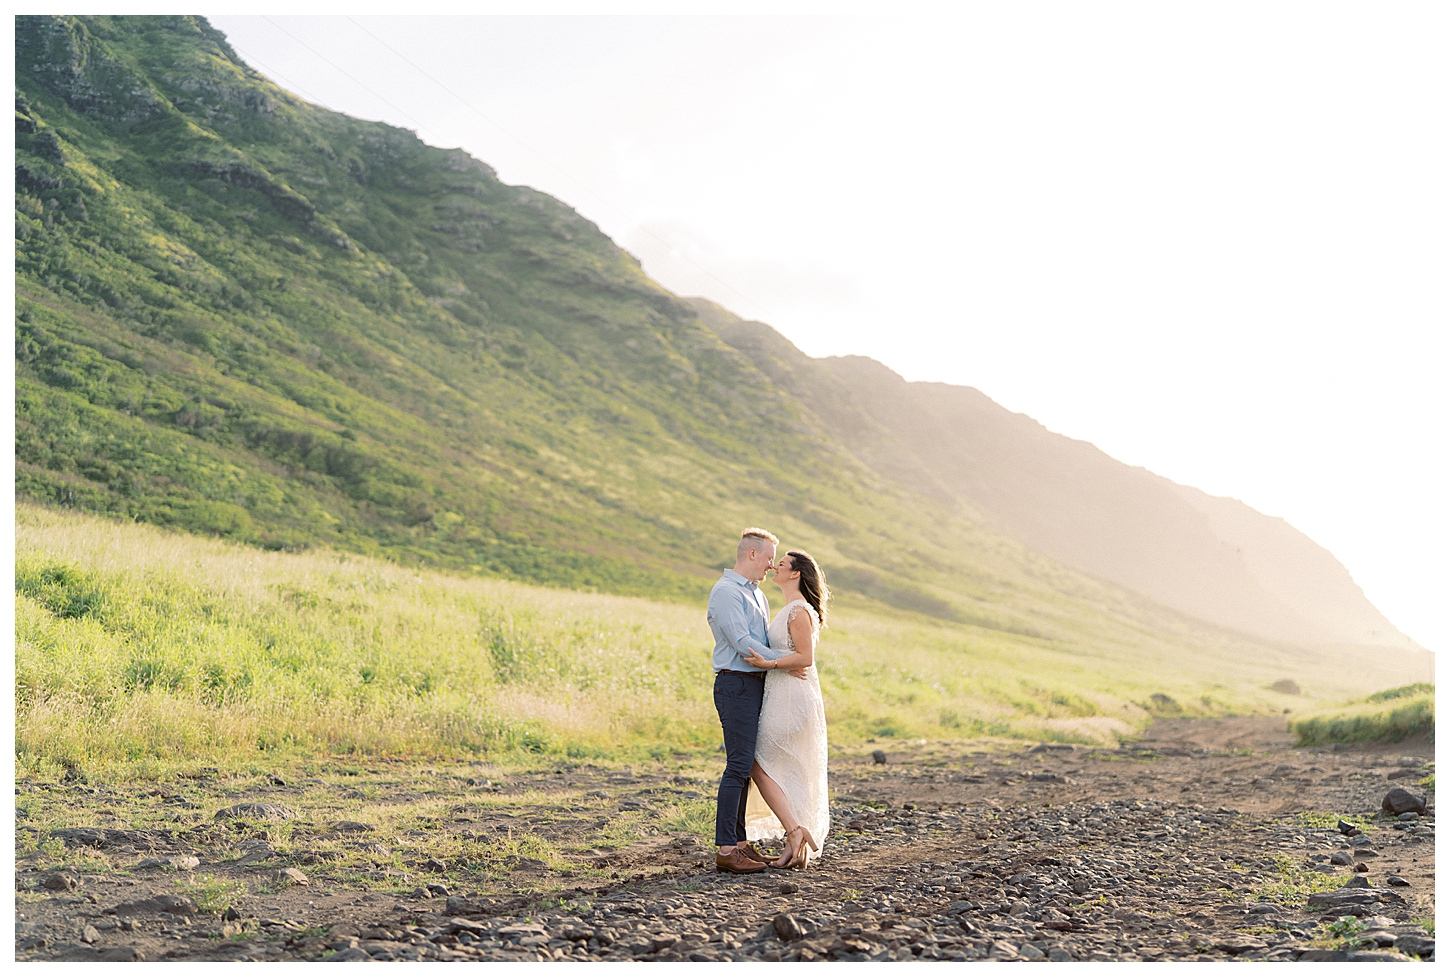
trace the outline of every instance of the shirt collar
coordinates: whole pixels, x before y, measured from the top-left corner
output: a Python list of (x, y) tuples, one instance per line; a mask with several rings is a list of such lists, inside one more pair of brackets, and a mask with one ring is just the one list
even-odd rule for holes
[(739, 585), (747, 587), (752, 589), (756, 589), (756, 585), (735, 571), (731, 568), (726, 568), (723, 572), (724, 577), (731, 580)]

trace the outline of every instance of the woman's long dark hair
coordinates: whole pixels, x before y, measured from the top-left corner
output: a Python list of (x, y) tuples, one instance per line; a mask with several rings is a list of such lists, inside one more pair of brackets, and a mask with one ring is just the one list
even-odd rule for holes
[(814, 558), (804, 551), (791, 550), (786, 554), (792, 558), (792, 568), (800, 573), (799, 583), (802, 596), (815, 610), (819, 619), (821, 626), (825, 628), (826, 616), (826, 606), (831, 597), (823, 572)]

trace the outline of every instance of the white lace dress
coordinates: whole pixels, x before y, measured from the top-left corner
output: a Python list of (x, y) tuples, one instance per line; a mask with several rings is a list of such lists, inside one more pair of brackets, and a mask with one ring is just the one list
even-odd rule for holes
[[(827, 729), (817, 669), (811, 666), (804, 682), (784, 670), (772, 670), (766, 674), (763, 704), (760, 716), (755, 761), (783, 789), (793, 813), (818, 844), (823, 846), (830, 825), (827, 772)], [(795, 647), (789, 632), (789, 622), (802, 612), (810, 616), (814, 636), (819, 636), (820, 622), (815, 610), (802, 599), (783, 606), (770, 624), (768, 634), (773, 658), (794, 653)], [(783, 826), (771, 811), (757, 789), (750, 790), (746, 813), (746, 837), (753, 841), (784, 836)]]

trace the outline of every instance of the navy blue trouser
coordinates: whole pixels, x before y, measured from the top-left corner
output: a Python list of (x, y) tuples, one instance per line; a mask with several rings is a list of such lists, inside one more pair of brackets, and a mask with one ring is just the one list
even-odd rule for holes
[(726, 756), (726, 763), (717, 795), (716, 846), (730, 846), (746, 840), (745, 816), (759, 720), (763, 698), (765, 673), (719, 672), (716, 676), (714, 686), (714, 701), (722, 727)]

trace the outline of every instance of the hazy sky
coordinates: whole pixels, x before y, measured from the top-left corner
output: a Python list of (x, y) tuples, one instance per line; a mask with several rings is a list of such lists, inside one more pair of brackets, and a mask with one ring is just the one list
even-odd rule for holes
[(1446, 308), (1449, 39), (1444, 5), (987, 4), (952, 18), (212, 17), (245, 59), (284, 87), (341, 112), (413, 128), (430, 144), (463, 147), (515, 182), (559, 196), (640, 257), (649, 274), (679, 294), (700, 295), (772, 324), (812, 356), (855, 353), (876, 357), (909, 379), (963, 383), (1122, 460), (1284, 518), (1335, 553), (1393, 623), (1432, 650), (1450, 645), (1446, 455), (1450, 440)]

